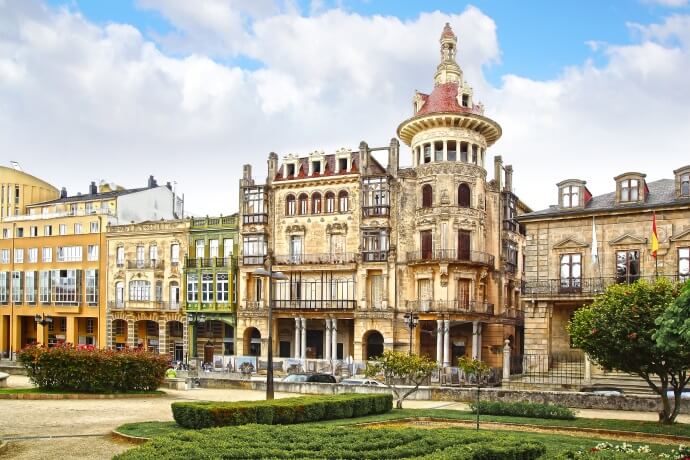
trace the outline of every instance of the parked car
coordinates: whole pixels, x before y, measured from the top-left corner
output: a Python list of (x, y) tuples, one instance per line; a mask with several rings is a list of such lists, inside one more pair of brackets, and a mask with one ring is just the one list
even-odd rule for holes
[[(684, 390), (681, 394), (680, 399), (690, 399), (690, 390)], [(675, 396), (673, 390), (668, 390), (667, 393), (668, 398), (672, 398), (675, 399)]]
[(598, 386), (594, 386), (592, 387), (588, 387), (582, 388), (582, 391), (585, 392), (597, 395), (610, 396), (620, 396), (624, 395), (624, 391), (622, 389), (614, 387)]
[(372, 379), (344, 379), (339, 383), (347, 385), (365, 385), (370, 386), (385, 387), (386, 385), (376, 380)]
[(291, 374), (283, 378), (282, 382), (294, 382), (301, 383), (299, 382), (318, 383), (336, 383), (336, 379), (333, 375), (320, 373), (314, 374), (309, 374), (298, 373), (294, 374)]

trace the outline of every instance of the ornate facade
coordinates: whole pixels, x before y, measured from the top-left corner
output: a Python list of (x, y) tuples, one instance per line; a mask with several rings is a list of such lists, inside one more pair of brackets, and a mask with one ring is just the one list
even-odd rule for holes
[[(363, 141), (357, 150), (342, 149), (334, 153), (314, 152), (307, 156), (287, 155), (280, 165), (276, 153), (269, 154), (267, 183), (257, 185), (247, 164), (240, 182), (241, 196), (240, 298), (238, 312), (238, 355), (266, 355), (268, 280), (255, 274), (256, 269), (268, 264), (288, 277), (277, 281), (272, 294), (274, 355), (285, 358), (366, 360), (386, 349), (412, 350), (437, 360), (440, 366), (454, 366), (463, 355), (481, 358), (498, 368), (505, 340), (520, 352), (523, 332), (519, 298), (524, 238), (515, 217), (529, 210), (512, 192), (512, 166), (503, 166), (501, 156), (494, 159), (494, 180), (487, 180), (486, 162), (487, 150), (501, 135), (501, 127), (484, 114), (455, 59), (457, 38), (447, 24), (441, 36), (441, 56), (432, 93), (414, 95), (414, 115), (398, 126), (398, 137), (411, 148), (411, 167), (399, 167), (400, 143), (395, 137), (386, 147), (371, 148)], [(419, 323), (412, 333), (405, 322), (405, 314), (416, 315)], [(388, 161), (384, 168), (371, 153), (386, 150)]]

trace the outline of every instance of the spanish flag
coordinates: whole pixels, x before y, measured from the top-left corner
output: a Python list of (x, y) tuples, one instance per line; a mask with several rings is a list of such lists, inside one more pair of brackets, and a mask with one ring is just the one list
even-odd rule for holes
[(657, 233), (656, 220), (656, 216), (654, 212), (653, 215), (652, 229), (651, 238), (651, 255), (656, 259), (659, 246), (659, 242)]

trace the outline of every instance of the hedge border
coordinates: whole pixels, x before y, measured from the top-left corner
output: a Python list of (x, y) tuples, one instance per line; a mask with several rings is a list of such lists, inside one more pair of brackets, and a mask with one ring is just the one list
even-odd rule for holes
[(471, 412), (476, 414), (478, 406), (480, 414), (532, 418), (546, 419), (573, 420), (577, 417), (572, 409), (562, 405), (525, 402), (480, 401), (479, 402), (474, 401), (469, 404)]
[(176, 402), (171, 405), (174, 420), (183, 428), (198, 429), (214, 427), (246, 425), (251, 423), (273, 425), (283, 425), (358, 417), (389, 412), (393, 406), (393, 397), (389, 394), (343, 394), (327, 396), (311, 396), (265, 401), (215, 402)]

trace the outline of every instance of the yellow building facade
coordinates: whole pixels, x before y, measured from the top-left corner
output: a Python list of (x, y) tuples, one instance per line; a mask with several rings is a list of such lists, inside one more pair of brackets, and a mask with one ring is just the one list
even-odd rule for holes
[(42, 180), (15, 168), (0, 166), (0, 219), (11, 216), (16, 216), (26, 214), (27, 206), (34, 203), (46, 201), (54, 199), (59, 196), (59, 190), (50, 184)]

